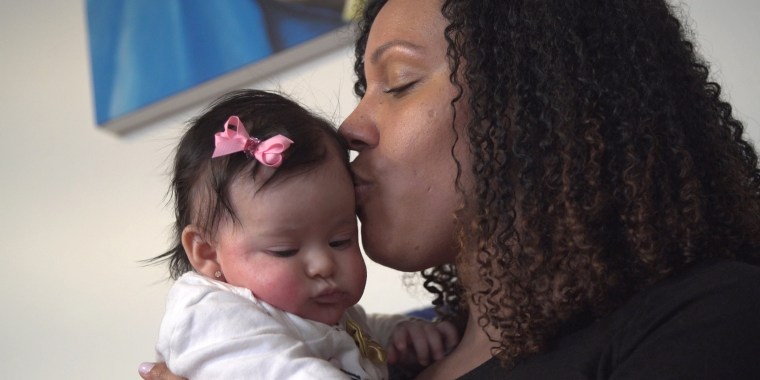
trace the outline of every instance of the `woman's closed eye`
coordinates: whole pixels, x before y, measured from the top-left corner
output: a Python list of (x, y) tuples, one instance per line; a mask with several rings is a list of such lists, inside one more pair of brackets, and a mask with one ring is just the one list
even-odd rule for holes
[(398, 97), (403, 95), (410, 89), (419, 82), (417, 81), (412, 81), (398, 86), (385, 89), (382, 91), (388, 94), (391, 94)]

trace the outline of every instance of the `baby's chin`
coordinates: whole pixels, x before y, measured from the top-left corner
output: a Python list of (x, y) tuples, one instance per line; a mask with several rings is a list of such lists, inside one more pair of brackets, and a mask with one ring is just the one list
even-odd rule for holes
[(318, 322), (329, 325), (335, 325), (339, 323), (343, 316), (350, 306), (340, 305), (320, 305), (307, 312), (301, 313), (293, 313), (302, 318)]

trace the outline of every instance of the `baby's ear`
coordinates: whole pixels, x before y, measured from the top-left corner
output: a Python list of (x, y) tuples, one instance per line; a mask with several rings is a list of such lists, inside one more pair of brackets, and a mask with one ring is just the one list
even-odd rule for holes
[(215, 246), (209, 242), (200, 229), (193, 225), (188, 225), (183, 229), (181, 237), (182, 245), (191, 264), (197, 272), (207, 277), (220, 279), (214, 274), (222, 269), (217, 260), (217, 255)]

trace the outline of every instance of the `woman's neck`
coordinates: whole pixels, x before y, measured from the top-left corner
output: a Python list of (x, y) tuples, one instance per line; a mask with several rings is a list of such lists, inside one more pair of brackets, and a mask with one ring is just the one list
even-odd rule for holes
[[(435, 379), (436, 380), (455, 379), (474, 369), (488, 360), (492, 357), (492, 349), (498, 345), (489, 338), (487, 333), (478, 324), (477, 307), (471, 304), (469, 308), (470, 311), (465, 330), (459, 344), (452, 352), (443, 359), (431, 365), (418, 375), (417, 380)], [(499, 336), (495, 331), (488, 330), (491, 336)]]

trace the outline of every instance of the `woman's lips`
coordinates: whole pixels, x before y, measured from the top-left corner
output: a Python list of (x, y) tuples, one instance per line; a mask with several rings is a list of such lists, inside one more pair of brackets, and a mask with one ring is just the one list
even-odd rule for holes
[(367, 199), (369, 195), (369, 192), (372, 186), (370, 182), (368, 181), (360, 174), (355, 170), (353, 176), (355, 193), (357, 206), (361, 206)]
[(363, 204), (366, 200), (368, 196), (369, 189), (369, 185), (367, 184), (358, 184), (358, 183), (354, 185), (356, 200), (357, 206), (359, 206)]

